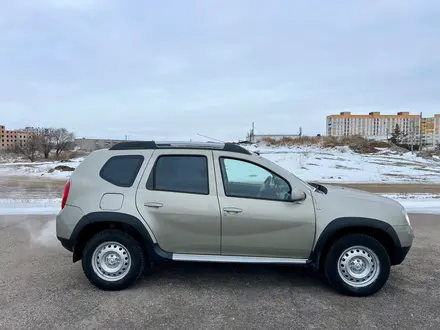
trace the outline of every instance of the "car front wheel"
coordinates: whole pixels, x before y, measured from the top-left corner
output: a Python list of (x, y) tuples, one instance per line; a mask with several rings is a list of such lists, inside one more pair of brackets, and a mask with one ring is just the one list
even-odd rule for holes
[(123, 231), (113, 229), (103, 231), (93, 236), (84, 248), (82, 262), (83, 269), (86, 276), (92, 284), (101, 289), (108, 290), (121, 290), (126, 288), (135, 282), (140, 276), (144, 270), (145, 258), (144, 253), (138, 241)]
[(372, 237), (361, 234), (350, 234), (338, 239), (330, 248), (328, 252), (324, 267), (326, 276), (330, 284), (338, 291), (344, 294), (354, 296), (366, 296), (374, 294), (382, 288), (387, 281), (390, 273), (391, 264), (389, 256), (384, 246), (378, 241)]

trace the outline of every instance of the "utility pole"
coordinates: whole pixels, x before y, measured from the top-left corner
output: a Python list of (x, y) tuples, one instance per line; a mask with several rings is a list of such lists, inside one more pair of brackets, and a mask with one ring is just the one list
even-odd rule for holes
[(249, 140), (250, 142), (253, 141), (254, 135), (254, 131), (255, 127), (254, 122), (252, 122), (252, 126), (249, 136)]

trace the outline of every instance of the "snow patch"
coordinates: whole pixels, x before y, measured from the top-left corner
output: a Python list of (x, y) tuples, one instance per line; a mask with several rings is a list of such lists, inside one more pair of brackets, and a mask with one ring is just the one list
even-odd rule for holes
[(38, 215), (42, 214), (44, 215), (48, 214), (49, 215), (56, 214), (60, 211), (61, 203), (61, 199), (57, 198), (58, 199), (0, 199), (0, 215), (14, 215), (33, 214)]

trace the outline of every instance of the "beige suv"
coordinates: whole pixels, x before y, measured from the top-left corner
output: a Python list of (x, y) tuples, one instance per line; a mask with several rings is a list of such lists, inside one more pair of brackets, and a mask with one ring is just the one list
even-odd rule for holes
[(267, 263), (277, 264), (310, 265), (320, 272), (337, 291), (347, 295), (364, 296), (378, 292), (387, 281), (391, 266), (400, 264), (405, 258), (412, 244), (414, 236), (407, 213), (399, 203), (377, 195), (355, 190), (305, 182), (278, 165), (236, 144), (180, 142), (129, 141), (90, 154), (75, 170), (65, 188), (61, 209), (56, 222), (57, 236), (62, 245), (73, 254), (73, 262), (81, 260), (86, 277), (97, 287), (108, 290), (121, 290), (134, 283), (148, 266), (155, 262), (171, 260), (201, 262)]

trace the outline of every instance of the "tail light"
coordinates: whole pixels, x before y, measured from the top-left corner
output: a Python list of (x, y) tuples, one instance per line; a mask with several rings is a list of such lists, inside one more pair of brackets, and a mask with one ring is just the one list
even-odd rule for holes
[(61, 206), (62, 210), (65, 207), (69, 193), (70, 189), (70, 179), (66, 184), (64, 190)]

